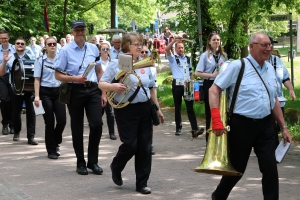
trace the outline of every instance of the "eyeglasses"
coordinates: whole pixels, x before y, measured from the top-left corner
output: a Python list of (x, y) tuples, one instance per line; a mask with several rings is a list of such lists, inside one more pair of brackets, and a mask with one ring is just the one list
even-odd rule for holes
[(142, 44), (141, 43), (138, 43), (134, 44), (130, 44), (133, 45), (138, 48), (138, 47), (142, 47)]
[(50, 46), (54, 46), (54, 47), (58, 44), (56, 43), (47, 43), (47, 46), (52, 47)]
[(87, 30), (84, 28), (80, 29), (74, 29), (73, 28), (74, 32), (78, 33), (79, 32), (85, 32)]
[(30, 40), (31, 42), (35, 42), (37, 40)]
[(26, 44), (21, 42), (17, 42), (14, 44), (24, 46)]
[(148, 51), (141, 51), (141, 54), (148, 54)]
[(101, 48), (102, 51), (109, 51), (111, 49), (107, 48)]
[(8, 40), (8, 38), (0, 38), (2, 40)]
[(265, 44), (261, 43), (253, 42), (253, 44), (258, 44), (263, 48), (271, 47), (274, 46), (270, 43), (263, 43)]
[(122, 43), (120, 41), (118, 42), (112, 42), (115, 43)]

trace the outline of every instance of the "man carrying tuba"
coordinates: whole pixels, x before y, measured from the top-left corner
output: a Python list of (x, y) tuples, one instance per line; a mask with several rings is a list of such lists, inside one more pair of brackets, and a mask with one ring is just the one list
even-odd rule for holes
[[(279, 198), (279, 187), (278, 174), (275, 155), (275, 143), (276, 139), (273, 126), (273, 116), (281, 127), (284, 142), (291, 142), (292, 138), (285, 123), (276, 94), (276, 86), (277, 86), (274, 68), (267, 62), (271, 49), (271, 44), (267, 35), (260, 33), (251, 35), (249, 44), (250, 54), (245, 60), (245, 69), (239, 89), (234, 109), (229, 123), (230, 127), (230, 131), (228, 135), (229, 156), (233, 167), (239, 172), (244, 173), (253, 146), (258, 159), (260, 170), (263, 175), (262, 182), (264, 199), (270, 199), (274, 200)], [(221, 91), (228, 88), (229, 92), (229, 97), (232, 97), (234, 88), (241, 66), (240, 59), (230, 63), (226, 69), (222, 73), (218, 75), (209, 91), (209, 99), (211, 111), (213, 133), (219, 136), (225, 132), (223, 124), (220, 118), (219, 105), (219, 99)], [(241, 176), (223, 176), (219, 184), (212, 195), (212, 200), (227, 199), (233, 187), (240, 180)]]

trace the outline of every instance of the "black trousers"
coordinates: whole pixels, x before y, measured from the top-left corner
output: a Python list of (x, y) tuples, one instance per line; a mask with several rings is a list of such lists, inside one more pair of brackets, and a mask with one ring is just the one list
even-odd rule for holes
[[(264, 198), (264, 200), (275, 200), (279, 198), (279, 185), (277, 167), (275, 156), (275, 136), (273, 123), (273, 119), (270, 115), (260, 120), (255, 120), (239, 115), (233, 114), (230, 124), (231, 131), (228, 134), (229, 156), (233, 166), (238, 172), (244, 173), (245, 171), (250, 154), (253, 147), (258, 160), (260, 172), (262, 173), (262, 187)], [(235, 185), (242, 177), (228, 176), (223, 176), (215, 191), (216, 199), (219, 200), (223, 200), (228, 198), (230, 192)]]
[[(66, 109), (64, 104), (62, 104), (58, 101), (59, 95), (59, 87), (54, 88), (41, 86), (40, 89), (40, 99), (42, 100), (42, 104), (46, 113), (43, 116), (45, 124), (45, 143), (48, 154), (55, 153), (56, 149), (62, 141), (62, 136), (66, 123)], [(56, 120), (56, 125), (55, 123)]]
[(23, 91), (24, 95), (15, 95), (11, 90), (12, 110), (12, 116), (14, 127), (15, 134), (19, 134), (22, 128), (21, 115), (23, 100), (25, 100), (26, 106), (26, 118), (27, 134), (27, 138), (29, 139), (34, 138), (35, 134), (36, 118), (32, 102), (33, 93), (31, 92), (24, 92)]
[(119, 147), (118, 151), (112, 162), (112, 170), (117, 173), (121, 173), (130, 159), (135, 155), (136, 188), (137, 187), (139, 188), (147, 186), (147, 182), (149, 178), (151, 171), (152, 156), (151, 151), (153, 128), (151, 118), (151, 105), (149, 101), (143, 103), (130, 104), (125, 107), (121, 109), (115, 109), (116, 124), (117, 124), (120, 139), (122, 143)]
[[(184, 94), (184, 86), (176, 86), (176, 80), (174, 79), (172, 83), (172, 91), (175, 107), (175, 116), (176, 130), (180, 129), (182, 128), (182, 124), (181, 111), (182, 98)], [(189, 122), (191, 123), (191, 126), (192, 130), (198, 130), (198, 127), (196, 118), (193, 106), (194, 105), (194, 101), (190, 101), (184, 100), (186, 105)]]
[(115, 132), (114, 127), (115, 121), (114, 110), (112, 106), (111, 106), (108, 102), (104, 108), (102, 108), (102, 117), (105, 111), (106, 115), (107, 123), (108, 126), (109, 134), (114, 134)]
[(10, 89), (9, 78), (9, 74), (4, 74), (6, 75), (0, 76), (0, 92), (1, 106), (1, 110), (2, 120), (1, 122), (3, 126), (8, 126), (11, 128), (13, 127), (12, 116), (12, 107), (10, 95)]
[(83, 127), (84, 119), (84, 110), (85, 110), (89, 125), (90, 131), (89, 135), (88, 152), (88, 165), (97, 164), (98, 162), (98, 157), (100, 140), (102, 135), (102, 118), (101, 111), (102, 113), (101, 96), (101, 91), (96, 83), (87, 88), (82, 84), (72, 84), (72, 90), (70, 104), (68, 104), (68, 108), (70, 116), (71, 122), (71, 126), (73, 146), (77, 159), (77, 166), (86, 166), (86, 162), (84, 157), (83, 135), (84, 131)]
[[(206, 124), (206, 129), (207, 131), (210, 127), (211, 121), (211, 117), (209, 101), (209, 90), (212, 85), (214, 81), (215, 80), (204, 80), (203, 85), (204, 98), (205, 108)], [(208, 134), (206, 131), (206, 142), (208, 139)]]

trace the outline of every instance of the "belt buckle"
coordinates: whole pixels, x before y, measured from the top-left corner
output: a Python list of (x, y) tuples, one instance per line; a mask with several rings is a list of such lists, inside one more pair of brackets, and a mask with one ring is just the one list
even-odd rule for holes
[(91, 82), (89, 81), (84, 83), (84, 87), (90, 87), (91, 86)]

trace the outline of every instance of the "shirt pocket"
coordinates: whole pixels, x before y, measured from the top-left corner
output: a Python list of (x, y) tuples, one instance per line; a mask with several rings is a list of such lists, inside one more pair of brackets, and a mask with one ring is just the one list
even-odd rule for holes
[(239, 94), (245, 97), (253, 99), (259, 99), (261, 95), (260, 93), (261, 91), (261, 85), (262, 83), (260, 79), (258, 79), (251, 77), (253, 78), (243, 79), (242, 79), (240, 87), (238, 93)]

